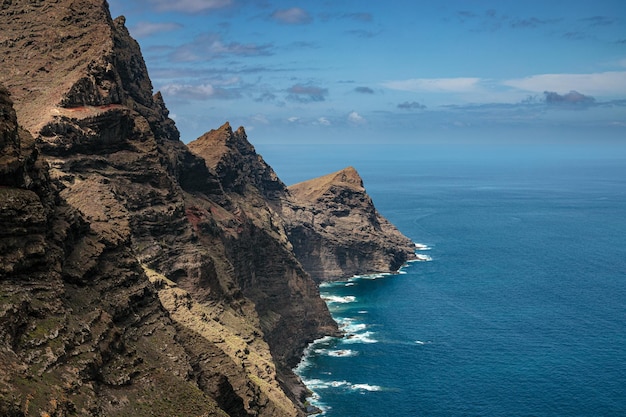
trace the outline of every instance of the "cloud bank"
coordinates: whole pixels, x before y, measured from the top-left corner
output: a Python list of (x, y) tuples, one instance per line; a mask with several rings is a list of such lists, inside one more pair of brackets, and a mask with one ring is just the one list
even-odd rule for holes
[(582, 74), (542, 74), (523, 78), (507, 80), (501, 83), (504, 85), (517, 88), (523, 90), (538, 93), (542, 93), (545, 91), (585, 91), (587, 94), (613, 96), (626, 94), (626, 71), (613, 71), (609, 72)]

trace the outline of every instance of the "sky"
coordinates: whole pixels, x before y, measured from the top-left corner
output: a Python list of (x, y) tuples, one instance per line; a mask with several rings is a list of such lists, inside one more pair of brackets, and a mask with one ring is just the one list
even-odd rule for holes
[(140, 44), (156, 92), (160, 90), (185, 143), (228, 121), (235, 128), (243, 124), (252, 143), (339, 143), (348, 144), (459, 143), (530, 143), (537, 141), (626, 144), (626, 0), (481, 0), (395, 1), (345, 0), (330, 1), (236, 0), (109, 0), (112, 16), (124, 15), (129, 32)]

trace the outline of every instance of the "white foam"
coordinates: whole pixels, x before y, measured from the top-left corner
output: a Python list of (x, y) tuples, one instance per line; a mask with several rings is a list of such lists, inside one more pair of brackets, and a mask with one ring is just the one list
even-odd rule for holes
[(419, 340), (416, 340), (415, 343), (419, 345), (423, 345), (427, 343)]
[(338, 350), (332, 350), (327, 352), (328, 356), (337, 357), (350, 357), (355, 356), (359, 353), (357, 352), (352, 350), (346, 349), (342, 349)]
[(427, 250), (431, 250), (432, 248), (427, 245), (419, 243), (414, 243), (416, 250), (423, 251)]
[(294, 372), (299, 375), (302, 375), (303, 371), (311, 367), (312, 365), (310, 358), (312, 354), (323, 354), (327, 348), (331, 346), (334, 342), (338, 340), (337, 338), (330, 336), (326, 336), (316, 340), (308, 345), (304, 352), (301, 360), (299, 364), (294, 368)]
[(381, 391), (382, 387), (376, 385), (364, 384), (354, 384), (349, 382), (345, 380), (337, 381), (326, 381), (318, 379), (314, 379), (310, 380), (303, 380), (306, 386), (311, 389), (317, 389), (346, 388), (354, 390), (359, 390), (372, 392), (377, 391)]
[(355, 333), (363, 331), (367, 328), (367, 325), (362, 323), (346, 323), (341, 326), (341, 329), (347, 333)]
[(378, 343), (378, 340), (372, 338), (373, 332), (368, 331), (358, 334), (350, 334), (346, 335), (342, 341), (349, 344), (354, 343)]
[(356, 301), (356, 297), (354, 296), (333, 296), (323, 295), (322, 297), (326, 302), (331, 303), (337, 303), (342, 304), (351, 303)]
[(373, 280), (383, 278), (394, 274), (390, 273), (375, 273), (373, 274), (355, 275), (348, 281), (354, 281), (362, 279), (371, 280)]
[(353, 389), (360, 390), (371, 391), (369, 392), (376, 391), (380, 391), (383, 389), (379, 386), (366, 384), (352, 384), (351, 388)]
[(429, 256), (428, 255), (416, 254), (416, 260), (419, 261), (425, 262), (432, 261), (432, 258)]

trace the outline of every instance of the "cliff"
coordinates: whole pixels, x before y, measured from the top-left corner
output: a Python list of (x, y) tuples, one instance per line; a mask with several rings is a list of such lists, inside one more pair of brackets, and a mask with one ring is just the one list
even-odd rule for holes
[(355, 275), (397, 271), (407, 260), (414, 259), (415, 245), (377, 211), (371, 199), (367, 194), (360, 176), (354, 168), (349, 167), (340, 171), (288, 187), (289, 196), (283, 208), (283, 215), (286, 220), (288, 234), (295, 254), (305, 268), (315, 280), (319, 281), (344, 279)]
[[(255, 151), (242, 128), (234, 132), (228, 124), (206, 134), (187, 147), (183, 143), (159, 93), (154, 93), (139, 46), (129, 35), (123, 18), (112, 20), (105, 0), (39, 2), (15, 0), (0, 5), (0, 85), (0, 137), (0, 415), (15, 416), (51, 415), (162, 416), (180, 415), (303, 416), (304, 387), (291, 370), (309, 341), (338, 332), (310, 274), (317, 265), (303, 255), (304, 234), (295, 243), (293, 237), (309, 224), (297, 217), (308, 210), (324, 210), (320, 202), (297, 199)], [(332, 234), (322, 234), (312, 222), (310, 229), (329, 242)]]

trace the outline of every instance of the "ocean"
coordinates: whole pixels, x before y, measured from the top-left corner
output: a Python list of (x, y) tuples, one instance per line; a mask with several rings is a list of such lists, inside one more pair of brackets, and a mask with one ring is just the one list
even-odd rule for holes
[(314, 394), (310, 401), (330, 417), (431, 416), (626, 416), (626, 160), (620, 156), (564, 156), (558, 152), (496, 155), (428, 154), (403, 155), (338, 152), (333, 158), (294, 151), (285, 159), (285, 151), (270, 147), (264, 151), (282, 179), (289, 184), (353, 164), (359, 171), (379, 211), (420, 246), (415, 248), (422, 260), (406, 265), (399, 274), (355, 277), (347, 281), (321, 285), (321, 293), (346, 337), (321, 339), (310, 346), (297, 371)]

